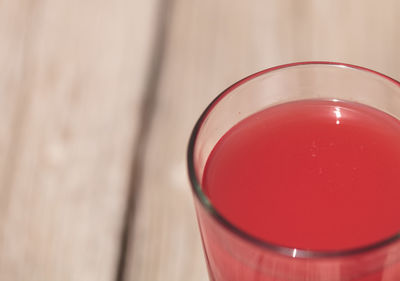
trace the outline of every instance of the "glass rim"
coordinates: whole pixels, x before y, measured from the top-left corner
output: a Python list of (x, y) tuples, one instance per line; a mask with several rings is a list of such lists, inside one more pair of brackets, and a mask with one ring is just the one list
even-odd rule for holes
[(400, 82), (388, 76), (376, 71), (360, 66), (344, 63), (324, 61), (306, 61), (280, 65), (262, 70), (246, 77), (233, 84), (220, 93), (205, 109), (196, 123), (191, 134), (187, 151), (187, 167), (192, 190), (202, 207), (206, 210), (207, 214), (213, 218), (230, 232), (251, 244), (282, 255), (294, 258), (314, 258), (343, 257), (365, 253), (382, 248), (400, 240), (400, 230), (395, 234), (373, 243), (360, 247), (341, 250), (313, 250), (294, 248), (289, 247), (270, 242), (256, 237), (236, 226), (221, 214), (216, 209), (206, 195), (202, 190), (200, 181), (197, 177), (194, 165), (194, 150), (198, 134), (202, 126), (208, 115), (223, 98), (240, 86), (262, 75), (278, 70), (307, 65), (314, 65), (318, 66), (325, 65), (336, 67), (342, 67), (355, 70), (368, 72), (379, 76), (400, 87)]

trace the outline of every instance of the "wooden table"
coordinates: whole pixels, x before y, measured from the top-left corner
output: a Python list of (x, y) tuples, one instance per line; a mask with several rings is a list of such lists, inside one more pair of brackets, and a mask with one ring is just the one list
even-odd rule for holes
[(400, 2), (396, 0), (379, 1), (369, 0), (313, 0), (251, 0), (247, 1), (225, 0), (51, 0), (3, 0), (0, 6), (0, 280), (62, 281), (66, 280), (89, 281), (133, 280), (142, 281), (193, 281), (208, 280), (186, 172), (185, 152), (191, 128), (205, 106), (224, 88), (246, 75), (277, 64), (306, 60), (327, 60), (347, 62), (372, 68), (400, 79)]

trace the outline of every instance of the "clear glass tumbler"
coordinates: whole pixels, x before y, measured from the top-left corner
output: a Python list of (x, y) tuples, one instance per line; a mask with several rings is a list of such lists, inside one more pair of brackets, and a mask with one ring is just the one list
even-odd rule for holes
[(215, 281), (383, 281), (400, 281), (400, 232), (376, 243), (360, 248), (337, 251), (314, 251), (280, 246), (259, 239), (250, 235), (246, 229), (240, 229), (218, 212), (202, 189), (202, 176), (208, 156), (220, 138), (237, 123), (245, 118), (270, 106), (290, 101), (309, 99), (336, 99), (356, 102), (374, 107), (400, 119), (400, 83), (384, 75), (365, 68), (347, 64), (326, 62), (301, 62), (270, 68), (252, 75), (232, 85), (218, 96), (203, 113), (195, 126), (191, 136), (188, 151), (188, 169), (193, 192), (196, 211), (208, 268), (210, 280)]

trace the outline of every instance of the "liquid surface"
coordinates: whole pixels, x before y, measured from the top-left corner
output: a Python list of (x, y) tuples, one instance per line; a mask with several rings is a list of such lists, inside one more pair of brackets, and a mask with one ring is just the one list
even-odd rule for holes
[(339, 101), (307, 100), (282, 104), (259, 112), (243, 120), (226, 133), (216, 145), (207, 162), (203, 177), (203, 185), (204, 191), (218, 211), (235, 226), (259, 239), (283, 246), (303, 249), (322, 250), (340, 250), (358, 248), (387, 238), (400, 230), (400, 121), (380, 111), (360, 104)]

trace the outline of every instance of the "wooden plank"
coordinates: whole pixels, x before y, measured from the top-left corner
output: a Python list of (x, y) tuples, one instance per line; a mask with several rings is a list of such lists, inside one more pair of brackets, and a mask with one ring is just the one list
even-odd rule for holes
[(0, 125), (0, 280), (114, 280), (119, 256), (119, 242), (123, 220), (132, 153), (136, 138), (145, 79), (151, 54), (156, 19), (157, 1), (56, 0), (46, 1), (9, 0), (0, 2), (0, 110), (2, 114)]
[(400, 41), (398, 30), (400, 23), (400, 9), (396, 0), (386, 1), (384, 5), (375, 1), (316, 1), (279, 0), (273, 1), (253, 0), (249, 1), (175, 0), (172, 10), (161, 80), (159, 86), (156, 113), (153, 120), (145, 158), (143, 179), (132, 234), (126, 280), (161, 281), (208, 280), (204, 263), (186, 170), (185, 155), (188, 138), (195, 121), (212, 98), (231, 83), (263, 68), (279, 64), (303, 60), (331, 60), (348, 62), (374, 68), (396, 77), (400, 78), (400, 62), (397, 58)]

